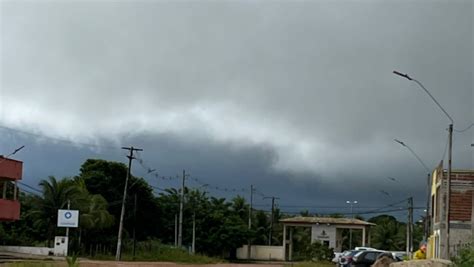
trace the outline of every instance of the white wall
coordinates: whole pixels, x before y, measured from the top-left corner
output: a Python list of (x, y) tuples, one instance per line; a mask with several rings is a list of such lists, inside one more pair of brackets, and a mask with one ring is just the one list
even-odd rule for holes
[(28, 254), (37, 255), (46, 255), (46, 256), (53, 252), (53, 248), (41, 247), (33, 247), (15, 246), (0, 246), (0, 251), (7, 252), (11, 252)]
[[(262, 246), (254, 245), (256, 246), (251, 246), (251, 259), (256, 260), (284, 260), (283, 251), (283, 246)], [(244, 245), (243, 247), (239, 248), (238, 248), (236, 253), (237, 259), (247, 259), (248, 246)]]
[(326, 225), (320, 224), (318, 225), (313, 225), (312, 227), (311, 236), (311, 240), (313, 241), (317, 240), (321, 241), (322, 244), (323, 242), (324, 241), (329, 241), (329, 247), (332, 248), (336, 248), (336, 225)]

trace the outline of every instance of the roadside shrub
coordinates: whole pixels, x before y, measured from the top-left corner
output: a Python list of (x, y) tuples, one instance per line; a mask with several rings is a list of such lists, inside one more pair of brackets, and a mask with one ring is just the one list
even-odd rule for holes
[(306, 247), (305, 251), (305, 255), (307, 260), (320, 261), (329, 261), (332, 259), (333, 253), (333, 249), (325, 245), (318, 241), (315, 241)]
[(454, 258), (453, 261), (456, 267), (473, 267), (474, 265), (474, 244), (471, 245), (461, 250), (457, 257)]

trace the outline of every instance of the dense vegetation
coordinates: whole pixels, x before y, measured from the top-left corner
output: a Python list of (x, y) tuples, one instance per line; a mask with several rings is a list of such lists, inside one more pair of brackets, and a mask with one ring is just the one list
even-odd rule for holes
[(453, 261), (457, 267), (470, 267), (474, 266), (474, 242), (471, 241), (470, 245), (467, 246), (461, 249), (458, 254), (453, 260)]
[[(42, 194), (35, 195), (22, 193), (20, 198), (22, 206), (21, 221), (0, 224), (0, 244), (17, 245), (36, 245), (51, 246), (55, 235), (65, 235), (65, 229), (56, 227), (57, 210), (66, 208), (69, 200), (71, 208), (80, 210), (80, 227), (70, 231), (70, 250), (84, 256), (109, 257), (115, 254), (115, 250), (123, 191), (127, 167), (121, 163), (95, 159), (89, 159), (81, 167), (78, 175), (61, 179), (50, 177), (39, 182)], [(270, 225), (270, 215), (262, 211), (254, 210), (252, 218), (252, 230), (248, 229), (249, 206), (244, 197), (237, 196), (231, 200), (209, 196), (206, 192), (195, 189), (185, 188), (185, 197), (183, 229), (183, 246), (190, 248), (192, 240), (192, 217), (196, 222), (196, 252), (204, 255), (222, 257), (234, 257), (236, 248), (248, 243), (249, 237), (253, 244), (267, 244)], [(137, 250), (145, 258), (154, 258), (147, 254), (154, 244), (175, 245), (175, 222), (179, 207), (180, 192), (172, 188), (167, 189), (157, 195), (153, 194), (153, 189), (144, 179), (132, 176), (129, 181), (128, 198), (124, 223), (124, 255), (131, 255), (134, 228), (138, 242)], [(371, 231), (373, 246), (381, 249), (404, 250), (405, 226), (393, 217), (383, 215), (370, 220), (378, 225)], [(310, 245), (310, 228), (301, 228), (294, 231), (295, 257), (301, 259), (328, 258), (328, 251), (316, 245)], [(274, 230), (272, 238), (272, 245), (282, 245), (282, 225), (277, 221), (285, 216), (276, 208)], [(360, 243), (360, 233), (354, 232), (353, 239), (355, 244)], [(344, 238), (343, 248), (348, 248), (348, 238)], [(417, 225), (415, 240), (421, 239)], [(136, 198), (138, 209), (134, 209), (134, 198)], [(304, 211), (301, 215), (311, 215)]]

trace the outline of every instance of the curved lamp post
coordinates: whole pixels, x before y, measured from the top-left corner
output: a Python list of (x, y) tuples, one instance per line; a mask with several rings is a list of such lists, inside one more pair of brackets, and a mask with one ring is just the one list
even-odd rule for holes
[(406, 74), (401, 73), (397, 71), (393, 71), (394, 74), (407, 79), (416, 83), (419, 87), (425, 91), (428, 95), (442, 111), (446, 115), (450, 121), (449, 128), (448, 127), (449, 135), (449, 142), (448, 159), (447, 182), (446, 186), (447, 188), (446, 193), (445, 222), (444, 221), (446, 231), (445, 238), (445, 246), (441, 252), (442, 258), (449, 259), (449, 241), (450, 227), (449, 223), (450, 211), (450, 206), (451, 184), (452, 159), (452, 143), (453, 127), (454, 121), (452, 118), (428, 90), (424, 87), (422, 83)]
[(394, 139), (395, 142), (398, 143), (409, 150), (415, 157), (418, 161), (424, 168), (427, 172), (427, 194), (426, 207), (425, 214), (424, 235), (424, 239), (426, 242), (429, 235), (429, 223), (428, 219), (429, 215), (429, 205), (431, 197), (430, 192), (431, 183), (430, 176), (430, 170), (420, 157), (415, 152), (410, 146), (403, 142), (397, 139)]

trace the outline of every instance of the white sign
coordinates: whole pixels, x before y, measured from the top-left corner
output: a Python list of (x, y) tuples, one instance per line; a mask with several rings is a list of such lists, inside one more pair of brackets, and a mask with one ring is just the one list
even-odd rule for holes
[(77, 210), (58, 210), (58, 217), (57, 226), (60, 227), (69, 227), (74, 228), (78, 227), (79, 211)]

